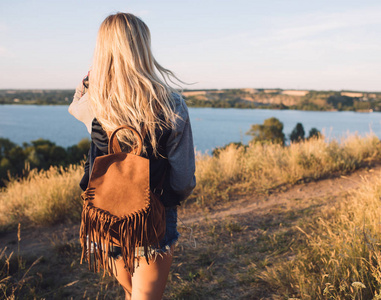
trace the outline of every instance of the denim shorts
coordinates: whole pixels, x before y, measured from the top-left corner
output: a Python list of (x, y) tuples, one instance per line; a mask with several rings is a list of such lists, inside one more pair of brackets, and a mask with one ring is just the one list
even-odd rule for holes
[[(180, 235), (177, 229), (177, 206), (173, 207), (166, 207), (166, 229), (165, 234), (163, 238), (159, 243), (160, 247), (155, 248), (151, 248), (151, 254), (163, 254), (169, 252), (172, 245), (173, 245), (177, 242)], [(117, 246), (111, 246), (110, 249), (109, 256), (117, 260), (121, 255), (121, 248)], [(143, 256), (144, 252), (143, 247), (139, 247), (142, 248), (135, 251), (139, 251), (139, 256)]]

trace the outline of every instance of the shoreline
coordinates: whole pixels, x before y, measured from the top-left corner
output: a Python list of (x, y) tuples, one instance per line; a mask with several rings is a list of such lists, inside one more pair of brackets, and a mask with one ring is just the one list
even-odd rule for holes
[[(196, 106), (188, 105), (188, 108), (203, 108), (218, 109), (222, 109), (257, 110), (264, 110), (287, 111), (298, 111), (305, 112), (309, 111), (314, 112), (344, 112), (367, 113), (381, 113), (381, 111), (376, 111), (372, 109), (366, 110), (362, 109), (356, 110), (349, 110), (351, 109), (345, 110), (330, 109), (324, 110), (304, 110), (292, 108), (288, 108), (256, 107), (222, 107), (200, 106)], [(3, 106), (7, 105), (12, 106), (70, 106), (71, 103), (54, 103), (48, 104), (26, 103), (0, 103), (0, 107)]]

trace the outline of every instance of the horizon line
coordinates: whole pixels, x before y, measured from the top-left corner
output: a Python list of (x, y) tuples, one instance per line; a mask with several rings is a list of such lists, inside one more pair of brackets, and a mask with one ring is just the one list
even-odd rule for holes
[[(334, 90), (336, 89), (302, 89), (300, 88), (296, 89), (292, 88), (266, 87), (256, 87), (258, 88), (250, 87), (243, 87), (239, 88), (206, 88), (186, 89), (182, 89), (179, 91), (211, 91), (216, 90), (220, 91), (225, 90), (242, 90), (246, 89), (263, 90), (279, 90), (288, 91), (286, 90), (295, 91), (302, 91), (331, 92), (353, 92), (376, 93), (381, 93), (381, 90), (375, 91), (377, 90), (358, 90), (340, 89)], [(66, 91), (71, 90), (75, 91), (75, 88), (0, 88), (0, 91), (40, 91), (38, 90), (45, 91)]]

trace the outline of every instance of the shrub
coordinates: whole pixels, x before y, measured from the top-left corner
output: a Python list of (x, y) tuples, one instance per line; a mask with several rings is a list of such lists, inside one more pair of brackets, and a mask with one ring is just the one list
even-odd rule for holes
[(250, 129), (246, 134), (254, 137), (252, 141), (256, 142), (265, 143), (271, 143), (284, 145), (285, 141), (285, 136), (283, 132), (283, 124), (277, 118), (273, 117), (264, 121), (263, 125), (257, 124), (252, 125)]

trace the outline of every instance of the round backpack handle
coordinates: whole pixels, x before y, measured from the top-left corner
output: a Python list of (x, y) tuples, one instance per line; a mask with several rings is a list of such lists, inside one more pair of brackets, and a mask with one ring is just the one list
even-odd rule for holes
[(111, 133), (109, 140), (108, 149), (108, 153), (110, 154), (117, 153), (121, 152), (120, 147), (115, 147), (114, 143), (116, 142), (117, 144), (117, 140), (114, 141), (116, 134), (118, 131), (123, 129), (130, 130), (134, 135), (137, 140), (137, 149), (134, 149), (135, 155), (141, 155), (142, 152), (143, 142), (142, 136), (133, 128), (127, 125), (122, 125), (118, 127)]

